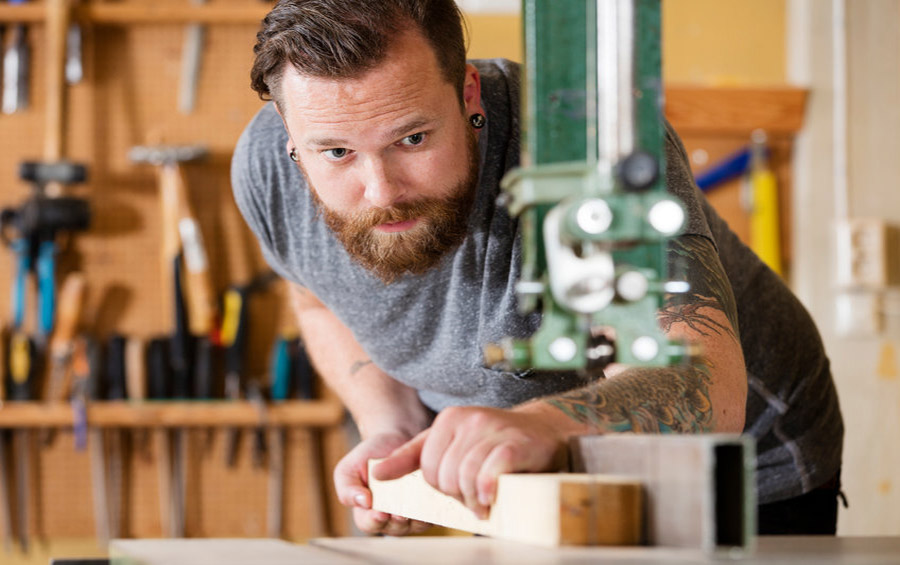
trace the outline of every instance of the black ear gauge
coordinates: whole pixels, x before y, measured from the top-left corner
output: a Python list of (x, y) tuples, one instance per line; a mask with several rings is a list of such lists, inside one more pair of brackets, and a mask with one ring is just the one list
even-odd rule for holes
[(290, 159), (295, 162), (299, 162), (299, 157), (297, 153), (296, 148), (291, 148), (289, 155)]
[(472, 126), (476, 129), (482, 129), (486, 124), (486, 119), (484, 115), (480, 113), (476, 113), (470, 116), (469, 120)]

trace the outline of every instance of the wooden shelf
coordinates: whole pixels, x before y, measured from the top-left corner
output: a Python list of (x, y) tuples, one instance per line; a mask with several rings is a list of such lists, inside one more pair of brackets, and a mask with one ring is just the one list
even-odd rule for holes
[[(88, 425), (98, 427), (120, 427), (131, 428), (154, 427), (253, 427), (263, 425), (271, 426), (328, 427), (339, 425), (344, 419), (344, 409), (338, 401), (289, 401), (267, 404), (263, 414), (256, 405), (246, 401), (193, 401), (171, 402), (97, 402), (88, 406)], [(73, 427), (73, 410), (67, 403), (51, 404), (36, 402), (5, 402), (0, 405), (0, 428)]]
[[(224, 5), (157, 5), (147, 2), (139, 3), (85, 3), (73, 7), (73, 19), (84, 24), (107, 25), (148, 24), (184, 24), (191, 23), (214, 24), (258, 24), (272, 8), (271, 4), (258, 2), (244, 6)], [(0, 22), (37, 24), (45, 21), (46, 9), (43, 3), (30, 2), (25, 4), (15, 5), (0, 3)]]
[(790, 87), (758, 88), (716, 88), (672, 85), (665, 88), (665, 115), (681, 135), (698, 133), (737, 134), (742, 135), (761, 128), (770, 134), (796, 134), (802, 127), (808, 93), (806, 89)]

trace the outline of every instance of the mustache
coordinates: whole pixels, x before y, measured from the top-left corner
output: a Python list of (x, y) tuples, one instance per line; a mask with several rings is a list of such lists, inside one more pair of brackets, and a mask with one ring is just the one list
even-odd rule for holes
[(398, 223), (421, 217), (431, 216), (440, 210), (442, 203), (438, 200), (429, 198), (415, 201), (403, 202), (393, 205), (389, 208), (373, 208), (360, 213), (353, 217), (346, 220), (346, 226), (357, 230), (368, 230), (387, 223)]

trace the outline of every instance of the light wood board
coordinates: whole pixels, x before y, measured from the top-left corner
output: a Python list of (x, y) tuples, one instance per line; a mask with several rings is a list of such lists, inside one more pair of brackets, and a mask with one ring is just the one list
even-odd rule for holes
[(562, 545), (633, 545), (641, 542), (643, 497), (642, 484), (637, 480), (620, 476), (560, 473), (554, 474), (508, 474), (499, 476), (496, 499), (487, 519), (480, 519), (459, 501), (436, 490), (425, 481), (420, 470), (395, 480), (381, 481), (372, 478), (373, 459), (370, 463), (369, 484), (373, 497), (373, 509), (460, 530), (503, 539), (550, 547)]

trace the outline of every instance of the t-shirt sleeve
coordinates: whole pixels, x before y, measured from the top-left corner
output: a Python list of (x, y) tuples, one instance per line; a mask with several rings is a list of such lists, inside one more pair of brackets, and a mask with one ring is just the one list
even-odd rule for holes
[(693, 174), (690, 168), (686, 150), (677, 134), (669, 123), (665, 121), (666, 175), (666, 182), (668, 191), (681, 200), (686, 209), (688, 217), (683, 235), (697, 235), (705, 237), (718, 247), (711, 231), (702, 201), (704, 197), (696, 186)]
[(242, 134), (235, 148), (231, 164), (231, 182), (233, 195), (235, 202), (245, 221), (256, 238), (265, 261), (280, 276), (292, 282), (305, 286), (300, 273), (289, 266), (285, 256), (286, 246), (279, 244), (277, 231), (274, 226), (279, 214), (278, 197), (282, 181), (273, 160), (279, 153), (273, 153), (272, 128), (265, 120), (265, 113), (272, 110), (265, 106), (250, 123)]

